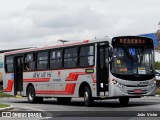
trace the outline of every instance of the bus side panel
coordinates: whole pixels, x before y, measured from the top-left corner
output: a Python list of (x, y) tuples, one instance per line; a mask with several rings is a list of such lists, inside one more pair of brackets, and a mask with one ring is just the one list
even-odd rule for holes
[[(95, 92), (93, 92), (93, 78), (94, 77), (93, 74), (89, 73), (86, 73), (84, 68), (82, 69), (72, 69), (68, 70), (56, 71), (55, 72), (52, 79), (55, 80), (59, 80), (55, 82), (54, 81), (53, 86), (54, 90), (68, 90), (66, 94), (67, 95), (69, 95), (73, 97), (79, 97), (79, 88), (81, 84), (81, 83), (85, 82), (88, 83), (91, 89), (93, 95), (95, 96), (96, 95), (96, 91), (95, 89), (97, 88), (94, 88), (94, 90)], [(58, 74), (59, 71), (61, 73), (61, 77), (59, 77), (55, 74)], [(73, 91), (71, 90), (74, 86), (76, 88)], [(94, 86), (96, 87), (96, 85)], [(64, 93), (63, 95), (65, 95)]]
[[(30, 85), (34, 86), (35, 91), (39, 90), (43, 91), (43, 90), (47, 91), (45, 90), (51, 90), (53, 87), (50, 81), (51, 81), (51, 71), (44, 71), (38, 72), (40, 71), (37, 71), (33, 72), (24, 72), (23, 75), (23, 96), (27, 96), (27, 89), (29, 85), (30, 87)], [(38, 96), (37, 94), (36, 96)]]
[(79, 97), (79, 88), (82, 82), (84, 82), (88, 83), (91, 89), (93, 98), (94, 96), (95, 98), (97, 94), (96, 91), (96, 86), (94, 73), (85, 73), (85, 69), (76, 69), (76, 71), (75, 73), (75, 69), (68, 69), (64, 70), (56, 70), (52, 71), (30, 72), (26, 72), (22, 75), (24, 76), (23, 82), (24, 80), (23, 88), (24, 96), (28, 95), (26, 93), (28, 84), (32, 84), (34, 87), (36, 92), (36, 96), (55, 97)]
[(3, 92), (7, 94), (14, 95), (14, 74), (12, 73), (7, 73), (9, 74), (4, 74), (3, 81)]

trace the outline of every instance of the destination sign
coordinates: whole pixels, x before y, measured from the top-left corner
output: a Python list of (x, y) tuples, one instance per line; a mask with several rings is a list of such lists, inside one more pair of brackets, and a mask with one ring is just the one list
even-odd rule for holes
[(130, 44), (145, 44), (145, 39), (128, 39), (124, 38), (124, 40), (122, 37), (120, 40), (119, 38), (119, 43)]
[(112, 40), (112, 45), (121, 44), (122, 44), (125, 45), (123, 44), (130, 45), (146, 45), (153, 46), (153, 40), (149, 38), (136, 36), (124, 36), (120, 37), (114, 37)]

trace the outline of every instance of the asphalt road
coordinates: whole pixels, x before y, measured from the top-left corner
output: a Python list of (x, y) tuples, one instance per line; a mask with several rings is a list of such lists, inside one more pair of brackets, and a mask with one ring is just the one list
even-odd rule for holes
[[(114, 119), (123, 120), (148, 120), (152, 119), (153, 120), (159, 120), (160, 118), (153, 116), (147, 116), (147, 113), (158, 114), (156, 115), (160, 116), (160, 97), (144, 97), (140, 98), (132, 98), (127, 106), (122, 106), (120, 105), (118, 100), (112, 99), (111, 100), (95, 101), (95, 103), (94, 107), (85, 107), (83, 101), (83, 99), (77, 98), (72, 99), (71, 103), (67, 105), (61, 105), (55, 100), (57, 99), (45, 99), (43, 103), (37, 104), (29, 104), (26, 98), (12, 98), (6, 99), (8, 98), (2, 98), (0, 99), (0, 103), (4, 103), (12, 105), (15, 109), (9, 110), (13, 112), (18, 111), (22, 112), (39, 111), (48, 117), (44, 119), (57, 119), (64, 120), (69, 119), (67, 120), (75, 119), (79, 120), (80, 119), (95, 120), (99, 120), (99, 117), (101, 117), (101, 120), (106, 120), (106, 118), (110, 120), (116, 120)], [(140, 114), (143, 116), (138, 116), (136, 115)], [(142, 115), (145, 114), (145, 117)], [(37, 118), (35, 119), (39, 119), (41, 118)]]

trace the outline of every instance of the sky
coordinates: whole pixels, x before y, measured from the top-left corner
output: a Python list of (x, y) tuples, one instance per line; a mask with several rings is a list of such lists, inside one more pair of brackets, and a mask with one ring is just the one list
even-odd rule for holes
[[(56, 44), (59, 39), (68, 40), (72, 42), (85, 40), (87, 39), (102, 38), (106, 36), (112, 37), (122, 35), (138, 35), (143, 34), (152, 33), (156, 32), (159, 28), (158, 24), (160, 20), (160, 0), (0, 0), (0, 50), (4, 50), (9, 49), (27, 47), (32, 47), (52, 45)], [(160, 60), (160, 53), (155, 58)]]

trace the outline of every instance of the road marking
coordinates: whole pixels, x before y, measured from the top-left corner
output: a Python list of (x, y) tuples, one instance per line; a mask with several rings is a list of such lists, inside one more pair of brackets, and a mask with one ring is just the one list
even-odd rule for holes
[(33, 108), (31, 107), (22, 107), (14, 106), (14, 107), (27, 109), (31, 109), (35, 111), (45, 111), (45, 110)]

